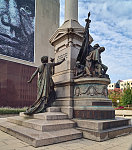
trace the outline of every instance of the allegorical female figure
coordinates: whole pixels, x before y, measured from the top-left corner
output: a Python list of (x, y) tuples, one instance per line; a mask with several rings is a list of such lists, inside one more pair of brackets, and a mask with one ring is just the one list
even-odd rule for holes
[(42, 65), (38, 67), (31, 77), (29, 81), (28, 82), (28, 83), (32, 82), (33, 78), (39, 73), (38, 83), (37, 84), (38, 88), (37, 93), (37, 100), (26, 110), (25, 114), (29, 115), (37, 113), (45, 112), (46, 108), (50, 106), (51, 106), (51, 105), (54, 101), (56, 97), (56, 94), (54, 88), (54, 83), (52, 79), (52, 70), (54, 66), (59, 65), (65, 60), (65, 58), (61, 61), (57, 63), (48, 63), (48, 56), (43, 56), (41, 59)]

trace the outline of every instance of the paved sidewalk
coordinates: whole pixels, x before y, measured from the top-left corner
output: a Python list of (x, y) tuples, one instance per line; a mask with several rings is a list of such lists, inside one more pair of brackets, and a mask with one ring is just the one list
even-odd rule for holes
[[(102, 142), (97, 142), (85, 139), (80, 139), (67, 142), (60, 143), (52, 145), (40, 147), (39, 148), (35, 148), (26, 143), (19, 140), (12, 136), (1, 131), (0, 132), (0, 150), (132, 150), (132, 134), (124, 136), (123, 136), (109, 140)], [(0, 122), (4, 120), (5, 119), (0, 119)]]

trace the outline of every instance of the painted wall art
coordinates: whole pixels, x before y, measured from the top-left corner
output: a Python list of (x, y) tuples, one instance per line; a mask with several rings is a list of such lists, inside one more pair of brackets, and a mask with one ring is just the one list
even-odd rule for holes
[(0, 54), (16, 58), (32, 62), (34, 62), (34, 42), (35, 22), (35, 0), (0, 0)]

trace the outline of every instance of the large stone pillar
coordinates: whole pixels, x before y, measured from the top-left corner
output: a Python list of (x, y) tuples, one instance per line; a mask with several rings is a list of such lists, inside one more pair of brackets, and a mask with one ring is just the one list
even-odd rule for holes
[(49, 40), (49, 39), (54, 32), (59, 26), (59, 15), (60, 5), (59, 0), (36, 0), (36, 17), (35, 34), (35, 66), (37, 66), (41, 65), (41, 61), (40, 60), (43, 55), (51, 57), (54, 57), (54, 50), (52, 46), (50, 45)]
[(66, 0), (65, 2), (66, 6), (65, 13), (65, 21), (63, 25), (57, 29), (57, 30), (53, 35), (50, 40), (50, 43), (54, 46), (55, 50), (55, 62), (61, 61), (64, 57), (66, 60), (60, 65), (55, 67), (55, 73), (53, 77), (54, 83), (55, 81), (57, 97), (56, 101), (54, 105), (61, 107), (61, 111), (68, 114), (70, 119), (71, 118), (73, 117), (73, 70), (75, 65), (76, 59), (80, 49), (82, 43), (83, 37), (84, 28), (78, 23), (78, 13), (77, 15), (78, 9), (78, 0)]
[(78, 0), (65, 0), (65, 21), (72, 19), (78, 21)]

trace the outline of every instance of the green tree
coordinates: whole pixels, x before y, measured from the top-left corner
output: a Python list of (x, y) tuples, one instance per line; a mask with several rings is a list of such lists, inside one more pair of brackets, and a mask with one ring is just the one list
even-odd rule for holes
[(125, 106), (132, 104), (132, 88), (131, 90), (130, 86), (126, 86), (128, 87), (124, 89), (123, 92), (122, 100), (122, 104)]
[(119, 100), (120, 101), (119, 106), (121, 102), (122, 96), (122, 90), (118, 89), (120, 88), (116, 88), (113, 90), (109, 90), (108, 93), (108, 98), (111, 99), (114, 106), (117, 106), (117, 100)]

